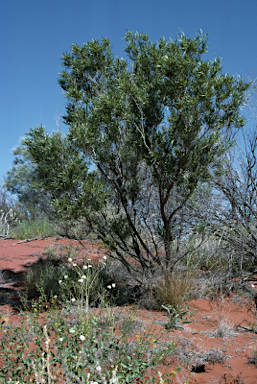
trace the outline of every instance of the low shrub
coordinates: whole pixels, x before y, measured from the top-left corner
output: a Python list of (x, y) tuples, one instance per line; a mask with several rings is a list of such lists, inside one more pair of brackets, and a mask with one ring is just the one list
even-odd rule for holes
[(43, 219), (29, 220), (24, 220), (18, 223), (15, 227), (10, 229), (10, 231), (17, 239), (22, 240), (29, 238), (33, 238), (41, 236), (44, 237), (54, 236), (58, 234), (57, 227), (55, 223), (51, 221), (50, 221), (46, 218), (41, 218)]
[(189, 298), (190, 293), (193, 287), (193, 279), (191, 275), (186, 271), (174, 271), (169, 274), (166, 274), (164, 277), (159, 279), (155, 289), (156, 300), (160, 306), (165, 305), (171, 305), (176, 307), (181, 307), (182, 303)]
[(45, 252), (47, 259), (41, 259), (30, 267), (26, 276), (25, 281), (26, 293), (31, 298), (40, 296), (44, 296), (45, 300), (49, 301), (51, 297), (58, 296), (58, 300), (62, 302), (81, 299), (87, 295), (90, 306), (100, 302), (100, 298), (111, 296), (110, 291), (106, 288), (111, 284), (115, 284), (108, 279), (108, 285), (106, 281), (103, 277), (107, 275), (104, 271), (106, 267), (106, 263), (102, 259), (99, 263), (93, 262), (89, 259), (84, 259), (83, 262), (78, 263), (78, 251), (71, 246), (66, 246), (59, 253), (55, 247), (46, 247)]
[[(108, 308), (101, 309), (95, 314), (88, 306), (89, 301), (90, 287), (93, 282), (94, 274), (93, 270), (88, 266), (85, 270), (85, 278), (81, 277), (79, 284), (80, 289), (76, 299), (64, 302), (63, 309), (59, 309), (57, 297), (52, 297), (49, 303), (45, 305), (45, 298), (43, 294), (39, 301), (35, 301), (30, 313), (20, 312), (19, 325), (7, 324), (3, 329), (4, 334), (0, 341), (0, 379), (11, 384), (18, 383), (27, 384), (33, 382), (38, 383), (88, 383), (92, 381), (99, 383), (133, 383), (145, 379), (146, 371), (150, 382), (156, 382), (159, 373), (152, 371), (160, 364), (164, 363), (168, 356), (173, 353), (176, 348), (175, 342), (168, 345), (144, 330), (139, 325), (136, 337), (132, 341), (126, 324), (122, 320), (122, 327), (117, 327), (119, 322), (113, 314), (113, 322), (106, 321), (106, 312)], [(69, 278), (64, 279), (61, 286), (67, 281), (67, 287)], [(171, 383), (171, 379), (167, 378), (167, 383)], [(70, 297), (74, 298), (72, 291)]]
[(181, 307), (184, 302), (189, 299), (192, 290), (194, 286), (194, 280), (192, 274), (186, 271), (181, 271), (177, 270), (164, 275), (160, 272), (150, 278), (147, 279), (145, 287), (142, 288), (142, 297), (139, 302), (140, 306), (147, 309), (159, 310), (163, 310), (163, 305), (167, 306), (168, 305), (174, 306), (174, 308)]

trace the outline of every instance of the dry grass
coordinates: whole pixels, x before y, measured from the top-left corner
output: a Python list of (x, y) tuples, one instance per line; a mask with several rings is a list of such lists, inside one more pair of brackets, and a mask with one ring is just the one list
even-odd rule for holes
[(184, 301), (188, 299), (191, 290), (193, 285), (193, 280), (188, 272), (173, 272), (158, 280), (158, 283), (154, 289), (157, 303), (161, 306), (164, 305), (172, 305), (175, 307), (181, 307)]

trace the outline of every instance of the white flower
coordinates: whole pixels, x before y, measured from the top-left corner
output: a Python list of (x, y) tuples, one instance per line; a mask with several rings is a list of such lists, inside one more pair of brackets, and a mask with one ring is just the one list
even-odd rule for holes
[(112, 287), (115, 288), (116, 286), (116, 284), (114, 283), (112, 283)]
[(69, 277), (66, 275), (65, 274), (64, 279), (67, 279)]
[(78, 265), (75, 263), (74, 262), (73, 267), (76, 267)]
[(86, 276), (84, 275), (81, 276), (82, 279), (86, 279)]
[(101, 366), (97, 366), (96, 369), (99, 373), (101, 370)]
[(59, 341), (62, 342), (63, 340), (63, 338), (59, 338)]
[(105, 256), (102, 257), (104, 258), (102, 259), (107, 260), (107, 257)]
[(71, 333), (75, 333), (75, 329), (71, 328), (70, 331)]
[(61, 284), (62, 282), (62, 280), (59, 280), (58, 283)]
[(82, 278), (78, 280), (78, 282), (83, 283), (84, 282), (83, 278)]
[(72, 262), (72, 258), (68, 258), (68, 262)]
[(251, 284), (251, 287), (254, 288), (255, 288), (254, 284)]
[(74, 302), (77, 300), (75, 298), (71, 298), (71, 301)]
[(107, 288), (110, 289), (113, 287), (110, 285), (108, 285)]
[(85, 341), (86, 338), (84, 337), (86, 336), (80, 335), (80, 337), (79, 337), (81, 341)]
[(91, 261), (91, 259), (89, 258), (86, 260)]
[(53, 298), (56, 299), (57, 299), (57, 295), (54, 295)]
[(92, 265), (88, 265), (88, 268), (92, 268)]
[(84, 265), (83, 268), (85, 270), (88, 268), (87, 265)]
[(91, 381), (90, 384), (99, 384), (97, 382), (93, 381)]

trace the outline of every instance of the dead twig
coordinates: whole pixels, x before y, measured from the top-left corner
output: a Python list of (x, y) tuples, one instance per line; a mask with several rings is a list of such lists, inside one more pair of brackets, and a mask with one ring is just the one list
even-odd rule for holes
[(13, 244), (14, 245), (23, 243), (28, 242), (34, 241), (37, 240), (43, 240), (48, 238), (48, 236), (39, 236), (41, 237), (37, 237), (29, 239), (22, 240)]

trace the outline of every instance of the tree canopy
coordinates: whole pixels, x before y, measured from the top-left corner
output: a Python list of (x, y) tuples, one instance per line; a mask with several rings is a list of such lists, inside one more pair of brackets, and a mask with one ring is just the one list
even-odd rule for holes
[(7, 172), (7, 176), (3, 186), (18, 198), (15, 210), (19, 217), (20, 218), (34, 219), (46, 216), (49, 218), (53, 218), (51, 201), (50, 197), (42, 187), (42, 185), (38, 185), (35, 175), (35, 165), (25, 145), (22, 143), (14, 149), (13, 152), (15, 156), (15, 159), (11, 170)]
[(143, 274), (158, 265), (169, 271), (182, 255), (179, 246), (184, 231), (190, 232), (187, 222), (186, 203), (193, 195), (199, 183), (208, 180), (219, 168), (221, 156), (232, 146), (234, 133), (244, 125), (244, 119), (240, 113), (248, 85), (241, 78), (223, 74), (220, 59), (205, 60), (204, 55), (207, 51), (207, 36), (200, 33), (194, 38), (181, 34), (175, 41), (162, 38), (156, 43), (152, 42), (147, 35), (128, 31), (125, 36), (127, 60), (113, 55), (109, 39), (94, 40), (81, 46), (73, 43), (70, 53), (65, 53), (62, 58), (64, 69), (60, 74), (59, 83), (66, 95), (67, 103), (64, 121), (69, 127), (69, 132), (64, 138), (58, 134), (48, 135), (42, 127), (31, 129), (23, 142), (35, 165), (35, 173), (38, 184), (51, 195), (56, 213), (62, 217), (71, 218), (85, 217), (91, 228), (109, 248), (112, 255), (124, 263), (131, 272), (137, 268), (130, 258), (137, 261)]

